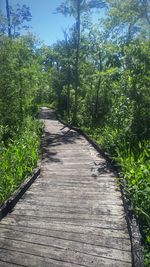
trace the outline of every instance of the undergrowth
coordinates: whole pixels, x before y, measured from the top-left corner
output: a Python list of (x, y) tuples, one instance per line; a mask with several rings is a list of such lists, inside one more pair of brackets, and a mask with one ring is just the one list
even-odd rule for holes
[(10, 140), (6, 147), (2, 141), (0, 147), (0, 185), (0, 205), (4, 202), (29, 174), (31, 174), (36, 165), (39, 158), (39, 150), (42, 131), (42, 124), (38, 120), (34, 120), (30, 117), (27, 117), (24, 123), (22, 130), (14, 140)]

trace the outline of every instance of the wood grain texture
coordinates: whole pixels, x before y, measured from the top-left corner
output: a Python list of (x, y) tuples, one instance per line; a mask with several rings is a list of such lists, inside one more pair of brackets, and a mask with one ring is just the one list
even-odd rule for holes
[(42, 157), (41, 174), (16, 205), (10, 214), (1, 221), (0, 226), (0, 267), (15, 267), (20, 266), (50, 267), (104, 267), (108, 266), (113, 267), (132, 267), (131, 245), (121, 195), (118, 184), (117, 179), (109, 169), (106, 162), (88, 142), (84, 137), (75, 131), (63, 126), (56, 118), (53, 111), (43, 107), (41, 114), (41, 118), (45, 123), (45, 136), (43, 140), (43, 148)]

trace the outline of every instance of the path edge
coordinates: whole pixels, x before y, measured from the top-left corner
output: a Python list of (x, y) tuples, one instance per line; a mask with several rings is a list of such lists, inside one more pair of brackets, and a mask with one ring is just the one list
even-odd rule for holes
[[(144, 259), (143, 255), (141, 242), (142, 238), (137, 220), (133, 212), (133, 209), (131, 203), (126, 194), (124, 187), (120, 182), (119, 184), (120, 188), (122, 197), (127, 225), (130, 237), (131, 244), (132, 262), (132, 267), (144, 267)], [(120, 170), (119, 166), (116, 161), (112, 158), (110, 154), (105, 152), (90, 136), (81, 129), (77, 127), (71, 125), (66, 122), (56, 113), (56, 116), (60, 123), (61, 123), (65, 126), (73, 130), (74, 130), (80, 134), (85, 137), (85, 138), (99, 153), (107, 162), (110, 166), (110, 168), (114, 173), (118, 179), (122, 178), (120, 174)]]
[(11, 195), (4, 203), (0, 208), (0, 221), (9, 213), (13, 210), (14, 207), (24, 194), (29, 188), (37, 178), (38, 177), (40, 176), (41, 164), (40, 160), (39, 162), (38, 160), (37, 166), (38, 167), (34, 168), (32, 174), (27, 177), (21, 184)]

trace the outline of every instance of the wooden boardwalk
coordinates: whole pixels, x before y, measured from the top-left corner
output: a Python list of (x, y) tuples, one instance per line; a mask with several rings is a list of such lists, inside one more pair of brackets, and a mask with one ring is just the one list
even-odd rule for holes
[(105, 160), (99, 156), (96, 150), (89, 144), (87, 140), (76, 132), (67, 128), (57, 121), (52, 111), (43, 107), (41, 118), (45, 119), (45, 127), (46, 135), (43, 150), (43, 157), (41, 169), (41, 174), (17, 204), (12, 212), (3, 219), (0, 224), (0, 267), (7, 267), (21, 266), (46, 267), (101, 267), (105, 266), (116, 267), (132, 267), (131, 246), (120, 192), (118, 188), (116, 179), (113, 174), (108, 169)]

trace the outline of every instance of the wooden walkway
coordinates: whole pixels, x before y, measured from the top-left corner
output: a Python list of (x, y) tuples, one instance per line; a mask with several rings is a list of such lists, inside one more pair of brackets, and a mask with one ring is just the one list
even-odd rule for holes
[(45, 119), (45, 126), (46, 136), (44, 144), (41, 174), (34, 183), (17, 204), (12, 212), (3, 219), (0, 224), (0, 267), (7, 267), (21, 266), (46, 267), (101, 267), (105, 266), (116, 267), (132, 267), (131, 250), (131, 246), (120, 192), (118, 188), (116, 179), (113, 174), (108, 170), (105, 160), (99, 156), (96, 150), (89, 144), (87, 140), (76, 132), (67, 128), (57, 121), (52, 111), (43, 107), (41, 118)]

